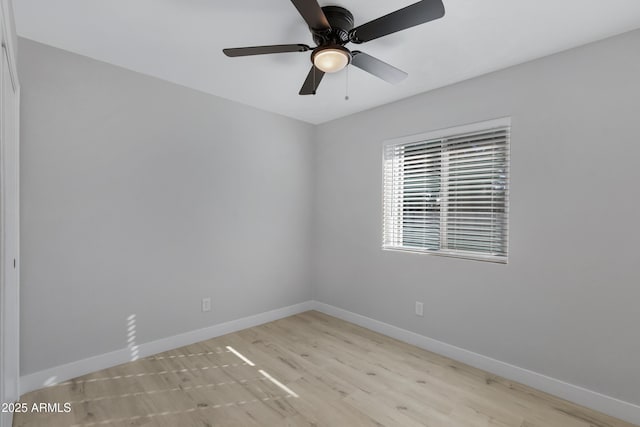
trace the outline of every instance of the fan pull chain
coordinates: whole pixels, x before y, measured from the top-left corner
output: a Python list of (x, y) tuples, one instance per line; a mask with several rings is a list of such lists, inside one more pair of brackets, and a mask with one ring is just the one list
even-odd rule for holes
[(349, 66), (347, 66), (346, 69), (346, 86), (345, 101), (348, 101), (349, 99)]

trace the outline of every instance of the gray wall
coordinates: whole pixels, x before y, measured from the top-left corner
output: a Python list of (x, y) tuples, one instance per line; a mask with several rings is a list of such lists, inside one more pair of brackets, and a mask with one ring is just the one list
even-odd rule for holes
[[(22, 374), (126, 347), (126, 316), (136, 313), (140, 343), (298, 302), (312, 298), (639, 405), (640, 310), (638, 201), (640, 112), (640, 32), (635, 32), (489, 75), (316, 127), (277, 116), (21, 39), (20, 44), (22, 98)], [(512, 116), (511, 254), (508, 265), (381, 251), (381, 157), (383, 140), (503, 116)], [(200, 314), (200, 297), (212, 295), (214, 311)], [(425, 318), (414, 317), (414, 301), (425, 302)]]
[[(640, 205), (638, 185), (640, 181), (640, 54), (640, 31), (631, 33), (451, 86), (320, 126), (317, 131), (313, 290), (318, 300), (473, 351), (640, 405), (640, 329), (640, 272)], [(509, 265), (382, 251), (381, 162), (383, 140), (504, 116), (512, 116), (511, 235)], [(414, 301), (425, 302), (425, 318), (414, 316)]]
[[(22, 87), (22, 304), (21, 308), (22, 370), (24, 374), (127, 347), (127, 316), (137, 314), (137, 343), (141, 343), (303, 301), (310, 299), (309, 262), (312, 175), (310, 170), (313, 126), (235, 103), (22, 39), (19, 56)], [(200, 298), (213, 297), (213, 312), (200, 313)]]

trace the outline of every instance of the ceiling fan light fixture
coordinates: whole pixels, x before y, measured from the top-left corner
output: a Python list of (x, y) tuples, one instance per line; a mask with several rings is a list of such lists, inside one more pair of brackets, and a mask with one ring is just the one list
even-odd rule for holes
[(243, 57), (255, 55), (277, 54), (291, 52), (305, 52), (314, 49), (310, 57), (312, 65), (300, 91), (299, 95), (315, 95), (319, 85), (325, 74), (339, 72), (350, 64), (389, 83), (398, 83), (407, 77), (407, 73), (359, 50), (351, 51), (343, 46), (349, 43), (361, 44), (441, 18), (445, 15), (443, 0), (422, 0), (358, 26), (354, 26), (354, 17), (350, 11), (340, 6), (320, 6), (317, 0), (290, 0), (307, 25), (317, 46), (313, 48), (304, 44), (289, 44), (254, 46), (226, 49), (222, 52), (229, 57)]
[(320, 70), (326, 73), (335, 73), (345, 68), (351, 62), (351, 54), (347, 49), (340, 46), (332, 46), (315, 51), (312, 57), (313, 64)]

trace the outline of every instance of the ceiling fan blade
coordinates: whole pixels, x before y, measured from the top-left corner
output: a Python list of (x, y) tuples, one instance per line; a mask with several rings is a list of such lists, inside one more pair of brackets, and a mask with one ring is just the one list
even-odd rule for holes
[(318, 87), (325, 73), (312, 65), (311, 69), (299, 93), (301, 95), (315, 95)]
[(369, 22), (353, 29), (350, 33), (350, 38), (353, 43), (361, 43), (369, 41), (403, 30), (443, 17), (445, 13), (445, 9), (442, 0), (423, 0), (416, 3)]
[(310, 28), (317, 31), (325, 31), (332, 29), (324, 13), (316, 0), (291, 0), (291, 1)]
[(407, 73), (368, 54), (358, 51), (353, 51), (351, 64), (392, 84), (396, 84), (405, 79), (408, 75)]
[(302, 44), (290, 44), (288, 45), (279, 45), (261, 46), (247, 47), (223, 49), (224, 54), (229, 57), (238, 57), (245, 56), (269, 54), (293, 52), (304, 52), (310, 50), (309, 46)]

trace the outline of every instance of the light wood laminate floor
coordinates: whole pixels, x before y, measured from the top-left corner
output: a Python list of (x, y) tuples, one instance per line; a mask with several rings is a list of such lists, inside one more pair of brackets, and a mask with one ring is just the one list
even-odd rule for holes
[(201, 426), (323, 426), (350, 427), (362, 426), (503, 427), (628, 427), (632, 425), (562, 400), (315, 311), (305, 313), (107, 369), (25, 395), (21, 402), (72, 402), (72, 411), (67, 414), (16, 414), (13, 426), (163, 426), (178, 427)]

